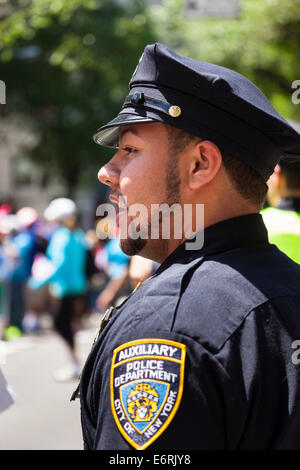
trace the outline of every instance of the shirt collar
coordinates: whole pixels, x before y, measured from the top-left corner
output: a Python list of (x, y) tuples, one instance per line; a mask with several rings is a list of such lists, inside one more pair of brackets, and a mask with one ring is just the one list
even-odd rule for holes
[(184, 260), (188, 262), (197, 257), (205, 256), (238, 248), (245, 246), (268, 243), (268, 235), (261, 214), (255, 213), (224, 220), (204, 229), (204, 243), (202, 248), (198, 250), (187, 250), (185, 241), (179, 246), (164, 260), (159, 269), (159, 271), (163, 270), (173, 264)]

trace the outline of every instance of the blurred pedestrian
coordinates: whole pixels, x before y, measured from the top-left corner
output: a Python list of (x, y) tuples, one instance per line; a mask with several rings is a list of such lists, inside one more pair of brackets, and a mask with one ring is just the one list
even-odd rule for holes
[(295, 262), (300, 263), (300, 163), (281, 160), (276, 166), (274, 172), (271, 176), (268, 182), (268, 197), (271, 207), (263, 210), (262, 214), (264, 222), (268, 230), (269, 241), (275, 245)]
[(12, 212), (12, 208), (10, 204), (11, 203), (5, 202), (0, 205), (0, 220), (5, 217), (5, 216), (10, 214)]
[[(50, 240), (46, 253), (48, 260), (41, 259), (37, 264), (30, 282), (31, 288), (40, 288), (48, 283), (51, 295), (57, 300), (54, 315), (54, 325), (56, 330), (63, 339), (68, 348), (71, 360), (68, 366), (55, 372), (53, 377), (58, 381), (68, 381), (78, 377), (80, 370), (79, 360), (75, 348), (74, 336), (86, 307), (86, 291), (87, 287), (86, 266), (86, 245), (83, 231), (78, 226), (78, 213), (76, 205), (70, 198), (58, 198), (51, 202), (44, 213), (46, 220), (51, 222), (56, 221), (60, 224)], [(41, 276), (38, 269), (38, 263), (45, 270), (45, 275)]]
[[(35, 257), (39, 253), (44, 253), (47, 246), (47, 242), (45, 238), (41, 236), (40, 229), (40, 221), (38, 213), (33, 207), (23, 207), (17, 211), (16, 215), (18, 222), (20, 231), (30, 239), (30, 244), (31, 248), (30, 257), (28, 261), (27, 275), (26, 280), (28, 280)], [(26, 281), (24, 292), (24, 316), (22, 322), (22, 332), (36, 332), (40, 330), (40, 312), (38, 308), (36, 308), (37, 303), (37, 299), (39, 296), (36, 291), (31, 290), (28, 286)]]
[(10, 305), (11, 307), (10, 288), (11, 276), (16, 264), (16, 260), (15, 251), (12, 247), (11, 242), (11, 237), (16, 234), (18, 229), (16, 217), (12, 214), (8, 214), (1, 217), (0, 224), (0, 270), (1, 292), (1, 312), (3, 319), (3, 327), (1, 333), (1, 338), (8, 339), (9, 333), (13, 336), (20, 336), (21, 332), (17, 327), (10, 327), (10, 331), (7, 330), (10, 323)]
[(131, 284), (135, 288), (138, 284), (142, 282), (153, 274), (154, 274), (159, 264), (153, 261), (138, 255), (136, 255), (131, 258), (129, 269), (129, 276)]
[(107, 276), (103, 269), (97, 267), (96, 263), (96, 259), (98, 259), (101, 252), (105, 245), (102, 239), (101, 241), (98, 237), (95, 229), (89, 229), (85, 234), (85, 239), (88, 247), (87, 254), (87, 259), (86, 270), (88, 281), (88, 305), (90, 313), (95, 311), (96, 305), (96, 301), (100, 291), (103, 289), (107, 281)]
[[(113, 222), (107, 218), (104, 218), (97, 224), (97, 232), (107, 232), (108, 237), (105, 246), (96, 254), (95, 263), (99, 270), (102, 270), (106, 273), (108, 281), (104, 288), (97, 298), (96, 304), (99, 309), (103, 311), (114, 303), (122, 293), (127, 295), (130, 291), (126, 291), (125, 285), (128, 278), (130, 257), (123, 252), (120, 246), (120, 242), (118, 236), (118, 230)], [(125, 287), (125, 291), (121, 290)]]
[(34, 257), (38, 250), (38, 246), (36, 237), (33, 227), (38, 218), (38, 213), (32, 207), (26, 207), (18, 211), (16, 215), (9, 215), (2, 221), (2, 225), (6, 223), (6, 228), (4, 227), (6, 234), (3, 245), (4, 263), (6, 265), (5, 286), (5, 302), (7, 314), (7, 321), (5, 333), (6, 340), (15, 336), (19, 336), (23, 330), (23, 320), (25, 312), (25, 285), (30, 275)]

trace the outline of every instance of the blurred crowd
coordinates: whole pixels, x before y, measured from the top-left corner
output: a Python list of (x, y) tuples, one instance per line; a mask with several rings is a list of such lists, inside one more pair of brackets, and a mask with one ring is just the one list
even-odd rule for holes
[[(43, 315), (48, 314), (52, 320), (53, 327), (64, 341), (69, 353), (70, 360), (67, 366), (55, 372), (55, 380), (63, 381), (78, 377), (80, 368), (75, 346), (74, 335), (80, 329), (85, 318), (93, 312), (104, 312), (106, 308), (119, 302), (132, 291), (140, 280), (152, 274), (154, 268), (152, 262), (137, 256), (130, 258), (122, 252), (117, 235), (113, 230), (117, 230), (112, 222), (106, 218), (96, 221), (94, 227), (85, 232), (80, 228), (78, 208), (73, 200), (66, 198), (60, 198), (52, 200), (42, 215), (31, 207), (24, 207), (13, 213), (10, 205), (6, 202), (0, 206), (0, 265), (1, 339), (8, 341), (27, 333), (41, 333)], [(99, 237), (99, 232), (109, 232), (109, 238)]]

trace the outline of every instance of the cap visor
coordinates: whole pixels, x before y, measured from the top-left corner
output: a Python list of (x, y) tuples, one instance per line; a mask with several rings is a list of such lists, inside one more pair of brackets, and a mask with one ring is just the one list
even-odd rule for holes
[(94, 141), (101, 146), (117, 148), (119, 139), (120, 130), (122, 126), (131, 124), (144, 123), (155, 122), (156, 120), (152, 118), (146, 116), (142, 116), (137, 114), (124, 113), (120, 113), (117, 117), (104, 126), (103, 126), (96, 131), (93, 137)]

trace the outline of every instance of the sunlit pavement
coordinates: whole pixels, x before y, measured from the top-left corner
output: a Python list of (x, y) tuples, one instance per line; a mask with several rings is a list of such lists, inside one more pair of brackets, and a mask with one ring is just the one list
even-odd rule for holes
[[(67, 352), (60, 338), (47, 327), (41, 335), (27, 335), (15, 340), (7, 342), (1, 342), (2, 358), (0, 366), (8, 382), (14, 390), (16, 397), (16, 402), (0, 415), (0, 450), (81, 450), (83, 446), (81, 433), (79, 400), (70, 402), (70, 396), (77, 385), (76, 381), (68, 383), (55, 383), (51, 373), (67, 364)], [(82, 364), (83, 364), (90, 350), (97, 326), (98, 317), (94, 316), (89, 319), (83, 331), (76, 334), (76, 341)]]

